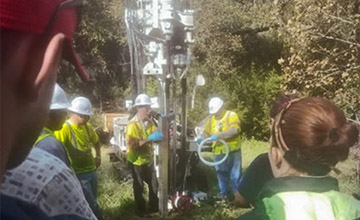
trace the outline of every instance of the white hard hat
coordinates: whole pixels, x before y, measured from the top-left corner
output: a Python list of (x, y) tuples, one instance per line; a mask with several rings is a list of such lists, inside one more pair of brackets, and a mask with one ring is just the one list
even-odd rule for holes
[(134, 106), (151, 106), (151, 100), (149, 96), (145, 94), (140, 94), (136, 97)]
[(55, 110), (66, 109), (71, 106), (67, 99), (66, 95), (63, 89), (56, 83), (55, 86), (51, 102), (50, 106), (50, 110)]
[(71, 105), (72, 106), (67, 109), (70, 110), (72, 112), (77, 113), (83, 115), (93, 115), (92, 111), (92, 107), (91, 103), (88, 98), (82, 97), (77, 97), (72, 101)]
[(224, 103), (223, 100), (218, 97), (213, 97), (215, 98), (210, 99), (209, 104), (209, 113), (212, 114), (216, 114), (222, 107)]

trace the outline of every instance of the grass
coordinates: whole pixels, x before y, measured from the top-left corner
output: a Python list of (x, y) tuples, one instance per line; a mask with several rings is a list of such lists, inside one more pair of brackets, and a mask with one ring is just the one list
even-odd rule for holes
[[(108, 147), (104, 147), (102, 151), (102, 165), (99, 169), (99, 195), (98, 200), (104, 212), (104, 218), (107, 220), (113, 220), (122, 219), (133, 220), (142, 219), (135, 215), (135, 205), (133, 197), (131, 180), (124, 180), (114, 168), (107, 155), (112, 150)], [(230, 206), (215, 207), (210, 204), (204, 203), (200, 206), (196, 206), (189, 211), (183, 214), (177, 213), (172, 213), (165, 219), (182, 220), (218, 220), (233, 219), (248, 211), (247, 209), (243, 209)], [(348, 160), (341, 163), (337, 166), (342, 172), (342, 174), (338, 175), (334, 173), (330, 173), (339, 179), (341, 191), (345, 192), (349, 194), (356, 193), (360, 194), (359, 184), (358, 183), (355, 174), (356, 160)], [(243, 169), (246, 169), (252, 160), (259, 154), (268, 151), (268, 143), (254, 140), (245, 140), (242, 146)], [(218, 191), (215, 169), (201, 164), (200, 167), (206, 175), (209, 185), (211, 185), (208, 195), (216, 195)], [(152, 219), (160, 219), (155, 217)]]

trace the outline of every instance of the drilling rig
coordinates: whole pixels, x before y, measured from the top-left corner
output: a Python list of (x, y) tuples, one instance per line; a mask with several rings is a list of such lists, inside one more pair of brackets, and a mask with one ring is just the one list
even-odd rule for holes
[[(159, 209), (161, 217), (166, 216), (169, 210), (169, 198), (176, 197), (177, 173), (180, 172), (180, 175), (185, 175), (186, 165), (186, 152), (189, 148), (189, 143), (187, 139), (187, 74), (190, 63), (191, 56), (190, 45), (194, 43), (193, 33), (194, 27), (194, 10), (182, 8), (181, 5), (173, 0), (140, 0), (132, 1), (128, 0), (126, 4), (125, 18), (127, 30), (128, 42), (129, 47), (134, 98), (138, 94), (146, 91), (148, 78), (156, 79), (158, 86), (157, 98), (159, 106), (158, 128), (163, 133), (164, 137), (162, 141), (155, 145), (154, 154), (154, 159), (159, 186)], [(204, 85), (204, 79), (199, 76), (197, 78), (197, 85)], [(179, 115), (180, 123), (176, 122)], [(169, 133), (169, 127), (174, 132)], [(181, 94), (177, 91), (180, 86)], [(181, 196), (174, 199), (178, 200)], [(175, 140), (179, 140), (180, 144)]]
[[(187, 107), (193, 108), (196, 90), (200, 86), (206, 85), (203, 75), (196, 75), (193, 88), (188, 89), (188, 73), (191, 57), (190, 45), (194, 43), (193, 33), (194, 29), (194, 10), (180, 7), (181, 5), (173, 0), (139, 0), (133, 1), (127, 0), (126, 4), (125, 19), (126, 23), (130, 56), (134, 98), (141, 93), (146, 93), (149, 88), (148, 78), (156, 79), (158, 90), (152, 100), (153, 105), (158, 111), (156, 119), (158, 126), (164, 137), (161, 141), (154, 144), (154, 163), (159, 185), (158, 195), (160, 216), (164, 218), (171, 209), (182, 212), (189, 210), (192, 202), (201, 200), (206, 198), (206, 193), (200, 192), (187, 192), (187, 177), (191, 174), (204, 183), (203, 188), (207, 188), (206, 177), (200, 172), (195, 171), (197, 162), (202, 161), (205, 165), (212, 166), (220, 164), (208, 161), (201, 155), (202, 150), (207, 148), (205, 143), (209, 144), (209, 137), (198, 145), (197, 138), (201, 136), (201, 128), (188, 129), (187, 122)], [(127, 119), (126, 115), (113, 119), (114, 131), (113, 145), (117, 150), (116, 157), (126, 161), (125, 151), (126, 147), (125, 134)], [(131, 99), (125, 102), (127, 108), (131, 109)], [(229, 149), (224, 141), (227, 152), (221, 163), (227, 158)], [(192, 96), (188, 95), (189, 89)]]

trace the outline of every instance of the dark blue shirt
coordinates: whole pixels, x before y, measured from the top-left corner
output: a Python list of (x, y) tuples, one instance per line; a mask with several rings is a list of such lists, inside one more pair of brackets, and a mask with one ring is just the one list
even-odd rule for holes
[(1, 215), (0, 219), (5, 220), (50, 220), (51, 218), (46, 215), (39, 208), (34, 205), (24, 201), (15, 198), (0, 194), (0, 202), (1, 210), (0, 208)]
[(254, 204), (259, 193), (262, 188), (266, 182), (274, 178), (271, 168), (269, 159), (267, 153), (264, 153), (257, 156), (249, 166), (246, 171), (242, 178), (238, 187), (238, 191), (250, 204)]
[[(69, 167), (70, 165), (65, 148), (64, 147), (61, 142), (56, 139), (56, 138), (52, 136), (49, 136), (38, 142), (38, 143), (34, 146), (46, 151), (51, 154), (59, 158), (60, 159)], [(45, 132), (47, 131), (42, 131), (42, 133)]]

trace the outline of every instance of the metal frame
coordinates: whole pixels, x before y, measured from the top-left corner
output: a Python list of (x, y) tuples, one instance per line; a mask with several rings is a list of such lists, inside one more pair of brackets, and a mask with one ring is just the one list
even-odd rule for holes
[[(193, 10), (186, 10), (180, 11), (175, 4), (174, 0), (138, 0), (134, 1), (128, 0), (126, 3), (125, 21), (126, 20), (128, 39), (131, 61), (131, 71), (133, 78), (133, 99), (138, 94), (142, 92), (146, 92), (146, 77), (154, 77), (158, 80), (159, 89), (158, 93), (161, 117), (159, 121), (159, 129), (164, 135), (164, 139), (155, 146), (155, 161), (157, 168), (157, 172), (159, 183), (159, 206), (161, 217), (165, 217), (168, 212), (168, 205), (169, 193), (174, 195), (176, 188), (176, 140), (171, 147), (169, 141), (171, 137), (175, 141), (177, 137), (177, 127), (175, 120), (177, 114), (179, 95), (186, 96), (186, 79), (187, 67), (189, 66), (191, 53), (189, 47), (194, 41), (192, 37), (193, 25)], [(181, 137), (181, 142), (185, 153), (186, 137), (186, 98), (182, 96), (182, 112), (181, 119), (183, 127)], [(183, 94), (177, 94), (177, 82), (181, 80), (182, 84)], [(169, 125), (172, 121), (173, 135), (169, 138)], [(170, 108), (174, 110), (170, 115)], [(171, 172), (169, 176), (169, 164)]]

